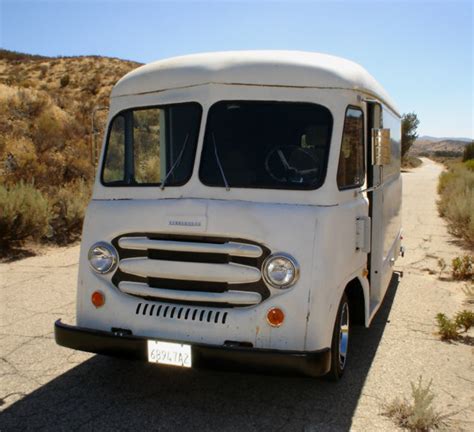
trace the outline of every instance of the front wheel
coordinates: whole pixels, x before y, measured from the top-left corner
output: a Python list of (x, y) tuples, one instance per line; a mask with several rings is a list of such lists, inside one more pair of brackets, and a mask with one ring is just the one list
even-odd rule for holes
[(339, 380), (342, 376), (346, 367), (347, 363), (349, 345), (350, 325), (350, 311), (348, 298), (344, 292), (339, 306), (334, 327), (331, 348), (331, 368), (326, 377), (333, 381)]

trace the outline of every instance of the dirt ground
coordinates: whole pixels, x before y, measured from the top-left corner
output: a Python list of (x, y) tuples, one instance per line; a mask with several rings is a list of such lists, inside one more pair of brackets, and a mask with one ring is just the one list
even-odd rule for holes
[(383, 404), (398, 396), (410, 396), (410, 383), (421, 375), (426, 382), (433, 380), (432, 388), (436, 396), (435, 405), (441, 412), (456, 412), (449, 430), (474, 430), (474, 384), (473, 347), (466, 343), (444, 343), (437, 338), (434, 317), (439, 311), (451, 315), (464, 306), (463, 283), (439, 279), (438, 257), (448, 262), (463, 251), (457, 241), (448, 234), (445, 222), (438, 217), (435, 204), (437, 178), (443, 167), (426, 159), (421, 167), (403, 174), (404, 186), (403, 219), (406, 256), (398, 261), (396, 269), (404, 271), (403, 279), (394, 276), (384, 304), (370, 329), (357, 329), (352, 336), (350, 366), (341, 382), (334, 384), (318, 379), (225, 372), (182, 370), (103, 357), (69, 350), (55, 345), (53, 337), (53, 323), (58, 317), (69, 323), (74, 322), (78, 246), (50, 250), (47, 254), (0, 265), (0, 431), (37, 429), (66, 430), (208, 430), (245, 431), (269, 430), (308, 431), (386, 431), (398, 430), (392, 421), (381, 415)]

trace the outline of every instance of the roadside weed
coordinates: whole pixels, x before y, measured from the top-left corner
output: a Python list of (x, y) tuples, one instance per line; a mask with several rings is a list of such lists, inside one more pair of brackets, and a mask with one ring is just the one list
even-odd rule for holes
[(474, 326), (474, 312), (466, 310), (462, 310), (455, 315), (453, 319), (448, 318), (445, 314), (439, 312), (436, 316), (436, 319), (438, 327), (438, 332), (442, 340), (448, 341), (453, 340), (457, 340), (461, 338), (460, 332), (467, 332), (470, 328)]
[(468, 304), (474, 304), (474, 283), (469, 285), (467, 283), (462, 289), (466, 297), (465, 303)]
[(439, 277), (441, 277), (441, 276), (445, 269), (446, 269), (447, 265), (446, 261), (442, 258), (438, 258), (438, 267), (440, 268)]
[(457, 257), (452, 260), (452, 276), (454, 280), (474, 280), (474, 256), (470, 255), (465, 255), (461, 257)]
[(421, 375), (416, 383), (411, 382), (411, 399), (403, 398), (404, 399), (397, 398), (385, 406), (383, 414), (391, 419), (401, 427), (411, 431), (422, 432), (439, 429), (443, 429), (447, 426), (446, 421), (449, 415), (444, 415), (436, 411), (432, 404), (435, 396), (431, 389), (432, 381), (431, 379), (427, 385), (424, 386)]
[(455, 322), (447, 317), (444, 313), (439, 313), (436, 315), (436, 319), (438, 327), (438, 332), (442, 340), (447, 340), (445, 341), (453, 340), (457, 340), (459, 337), (458, 328)]
[(455, 322), (458, 328), (462, 328), (464, 332), (467, 332), (473, 325), (474, 327), (474, 314), (472, 311), (464, 310), (462, 311), (457, 313), (455, 317)]

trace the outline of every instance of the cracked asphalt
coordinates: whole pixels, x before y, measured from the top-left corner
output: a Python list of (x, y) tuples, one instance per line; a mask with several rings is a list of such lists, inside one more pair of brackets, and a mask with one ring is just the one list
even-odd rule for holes
[(10, 263), (0, 264), (0, 431), (49, 430), (154, 430), (166, 431), (189, 430), (258, 431), (262, 430), (315, 431), (369, 431), (398, 430), (391, 420), (381, 415), (384, 403), (410, 394), (410, 383), (422, 375), (426, 383), (432, 378), (436, 410), (453, 413), (450, 430), (472, 430), (474, 426), (474, 375), (472, 346), (462, 342), (450, 344), (439, 341), (433, 318), (438, 311), (452, 314), (463, 307), (462, 283), (449, 281), (446, 275), (438, 276), (437, 259), (442, 258), (448, 262), (463, 251), (457, 241), (448, 234), (445, 222), (436, 215), (436, 185), (441, 166), (425, 159), (422, 167), (404, 174), (404, 233), (407, 256), (397, 262), (397, 268), (405, 273), (401, 280), (395, 273), (385, 301), (370, 329), (357, 328), (351, 336), (350, 368), (341, 382), (334, 384), (323, 380), (288, 376), (259, 375), (236, 372), (184, 370), (110, 358), (73, 351), (54, 345), (53, 324), (58, 317), (69, 323), (74, 322), (76, 277), (79, 246), (49, 249), (45, 254)]

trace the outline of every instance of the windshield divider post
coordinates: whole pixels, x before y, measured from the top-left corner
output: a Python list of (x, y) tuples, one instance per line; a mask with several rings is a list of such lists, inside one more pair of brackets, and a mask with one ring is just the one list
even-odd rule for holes
[(134, 169), (134, 161), (133, 138), (133, 114), (130, 110), (125, 113), (124, 117), (125, 123), (125, 160), (126, 184), (131, 184), (134, 180), (135, 176)]

